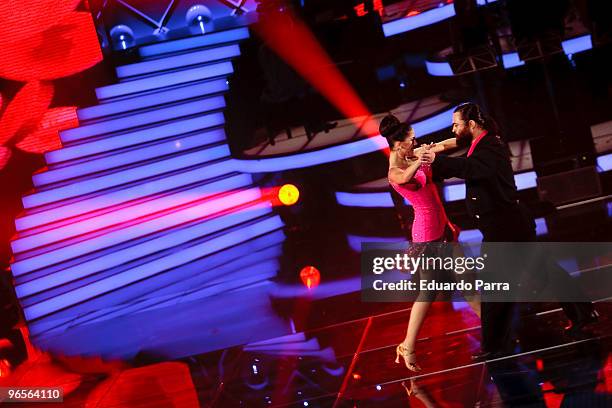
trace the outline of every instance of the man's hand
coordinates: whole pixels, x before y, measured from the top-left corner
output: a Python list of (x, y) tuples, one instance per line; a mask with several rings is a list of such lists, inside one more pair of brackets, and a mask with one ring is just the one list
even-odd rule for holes
[(432, 151), (431, 150), (427, 150), (423, 152), (421, 159), (423, 164), (430, 164), (434, 162), (436, 154)]

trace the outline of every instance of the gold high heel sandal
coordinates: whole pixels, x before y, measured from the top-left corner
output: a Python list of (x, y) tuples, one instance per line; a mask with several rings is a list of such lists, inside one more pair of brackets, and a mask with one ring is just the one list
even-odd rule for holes
[(407, 382), (402, 380), (401, 385), (405, 390), (408, 396), (409, 397), (413, 396), (417, 396), (420, 392), (420, 389), (416, 383), (412, 378), (408, 384)]
[(400, 355), (403, 359), (406, 367), (411, 371), (416, 372), (420, 372), (421, 370), (420, 366), (416, 362), (416, 355), (415, 351), (409, 352), (407, 348), (403, 344), (399, 344), (396, 348), (396, 356), (395, 363), (400, 364)]

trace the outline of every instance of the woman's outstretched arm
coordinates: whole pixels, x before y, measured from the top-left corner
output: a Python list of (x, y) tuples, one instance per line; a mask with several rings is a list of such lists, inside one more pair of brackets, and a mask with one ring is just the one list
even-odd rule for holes
[(413, 179), (421, 164), (421, 160), (420, 156), (417, 156), (416, 160), (412, 162), (405, 170), (397, 167), (397, 159), (395, 156), (395, 152), (392, 152), (390, 158), (390, 165), (388, 175), (389, 180), (394, 183), (399, 184), (405, 184), (410, 183)]

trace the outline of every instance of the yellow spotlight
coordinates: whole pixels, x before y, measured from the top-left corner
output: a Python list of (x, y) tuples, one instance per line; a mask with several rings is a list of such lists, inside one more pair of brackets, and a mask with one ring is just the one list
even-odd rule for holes
[(295, 185), (291, 184), (285, 184), (279, 189), (278, 193), (278, 197), (280, 201), (283, 205), (289, 206), (294, 204), (298, 201), (299, 197), (299, 189)]

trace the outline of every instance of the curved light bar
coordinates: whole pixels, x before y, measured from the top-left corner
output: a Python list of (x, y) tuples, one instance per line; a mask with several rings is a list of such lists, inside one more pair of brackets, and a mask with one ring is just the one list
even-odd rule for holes
[[(451, 4), (444, 5), (444, 3), (440, 3), (440, 5), (436, 8), (425, 11), (418, 14), (407, 16), (403, 18), (391, 21), (383, 24), (383, 30), (385, 37), (388, 37), (396, 35), (433, 24), (450, 18), (455, 16), (454, 6)], [(477, 0), (477, 5), (482, 6), (496, 2), (498, 0)]]
[[(388, 148), (388, 144), (382, 136), (378, 135), (353, 142), (335, 146), (319, 150), (296, 154), (288, 156), (267, 158), (268, 159), (235, 160), (238, 169), (243, 172), (254, 173), (273, 172), (308, 167), (342, 160), (374, 152)], [(452, 115), (455, 108), (453, 107), (445, 111), (436, 115), (413, 124), (417, 137), (421, 137), (434, 132), (450, 127), (452, 120)]]

